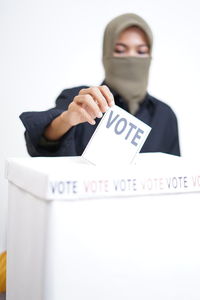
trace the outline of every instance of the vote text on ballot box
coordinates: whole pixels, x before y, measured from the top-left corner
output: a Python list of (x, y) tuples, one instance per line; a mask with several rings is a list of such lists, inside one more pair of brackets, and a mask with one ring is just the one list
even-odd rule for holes
[(181, 299), (200, 299), (200, 240), (199, 236), (200, 226), (200, 168), (186, 163), (182, 158), (156, 153), (151, 154), (139, 154), (135, 164), (120, 169), (116, 166), (100, 168), (89, 164), (82, 157), (66, 158), (15, 158), (7, 160), (6, 175), (9, 182), (9, 206), (7, 262), (7, 300), (19, 300), (98, 299)]

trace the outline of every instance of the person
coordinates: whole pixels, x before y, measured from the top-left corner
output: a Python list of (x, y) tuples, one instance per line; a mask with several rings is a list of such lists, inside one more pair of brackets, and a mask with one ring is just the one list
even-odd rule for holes
[(46, 111), (24, 112), (19, 116), (25, 127), (25, 136), (28, 153), (32, 156), (78, 156), (82, 154), (86, 146), (99, 123), (104, 112), (111, 106), (115, 104), (129, 112), (142, 121), (149, 125), (152, 129), (140, 152), (162, 152), (179, 156), (180, 152), (177, 119), (175, 114), (171, 108), (165, 103), (150, 95), (147, 90), (150, 64), (152, 57), (153, 37), (151, 29), (145, 20), (136, 14), (129, 13), (118, 16), (109, 22), (104, 32), (103, 47), (103, 64), (105, 71), (105, 80), (98, 86), (81, 86), (70, 88), (63, 90), (56, 100), (56, 106)]

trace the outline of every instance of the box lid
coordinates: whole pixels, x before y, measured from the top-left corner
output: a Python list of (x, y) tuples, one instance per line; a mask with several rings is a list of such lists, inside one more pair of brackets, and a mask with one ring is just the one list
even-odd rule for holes
[(30, 193), (44, 200), (63, 200), (82, 199), (106, 197), (131, 196), (158, 194), (185, 193), (192, 192), (200, 192), (200, 167), (196, 165), (191, 165), (186, 159), (161, 153), (146, 153), (144, 154), (139, 154), (135, 163), (129, 166), (122, 167), (117, 164), (112, 166), (106, 165), (97, 167), (89, 163), (81, 157), (61, 157), (11, 158), (7, 159), (5, 175), (9, 182)]

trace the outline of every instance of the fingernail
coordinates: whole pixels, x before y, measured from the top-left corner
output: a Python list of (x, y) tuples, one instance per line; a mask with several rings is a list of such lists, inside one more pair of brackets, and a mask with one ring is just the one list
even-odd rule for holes
[(102, 112), (99, 112), (97, 116), (99, 118), (101, 118), (103, 116)]
[(106, 111), (110, 108), (109, 107), (107, 104), (105, 107), (105, 111)]
[(113, 101), (112, 100), (110, 104), (111, 106), (115, 105), (115, 102)]

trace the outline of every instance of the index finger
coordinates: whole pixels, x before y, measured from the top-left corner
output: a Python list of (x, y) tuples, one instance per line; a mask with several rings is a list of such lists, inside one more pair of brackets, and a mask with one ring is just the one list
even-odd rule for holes
[(105, 98), (109, 106), (113, 106), (115, 104), (114, 97), (110, 90), (106, 85), (103, 85), (98, 87), (101, 92)]

